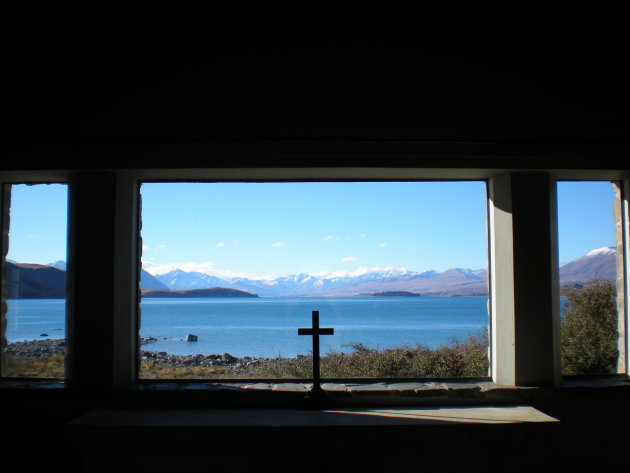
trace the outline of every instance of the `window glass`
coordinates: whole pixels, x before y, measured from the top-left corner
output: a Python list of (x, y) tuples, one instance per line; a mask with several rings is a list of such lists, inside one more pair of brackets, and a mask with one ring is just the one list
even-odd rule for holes
[(623, 271), (623, 248), (621, 202), (621, 190), (618, 182), (595, 182), (582, 181), (578, 182), (558, 182), (559, 271), (561, 306), (561, 353), (563, 375), (609, 374), (626, 371), (623, 365)]
[(311, 327), (312, 311), (319, 311), (321, 327), (334, 329), (334, 334), (320, 336), (322, 378), (480, 377), (488, 375), (488, 353), (486, 191), (485, 182), (463, 182), (144, 183), (141, 187), (142, 200), (141, 347), (140, 378), (310, 378), (312, 374), (312, 336), (298, 336), (298, 329)]
[(66, 286), (67, 216), (67, 184), (13, 184), (4, 186), (3, 200), (4, 208), (4, 235), (8, 235), (4, 241), (2, 320), (3, 324), (2, 351), (2, 377), (17, 377), (63, 378), (64, 373)]

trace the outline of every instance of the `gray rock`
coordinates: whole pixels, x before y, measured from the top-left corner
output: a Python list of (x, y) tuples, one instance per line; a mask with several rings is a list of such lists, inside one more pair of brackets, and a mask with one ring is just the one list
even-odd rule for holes
[(222, 356), (222, 360), (226, 363), (233, 363), (239, 360), (235, 357), (228, 353), (224, 353)]
[(183, 340), (189, 342), (198, 341), (198, 336), (193, 334), (188, 334)]

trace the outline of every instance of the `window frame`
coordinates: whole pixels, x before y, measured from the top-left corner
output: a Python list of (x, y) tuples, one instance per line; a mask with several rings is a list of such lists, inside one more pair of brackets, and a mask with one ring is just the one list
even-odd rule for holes
[[(259, 178), (241, 179), (234, 178), (210, 179), (154, 179), (148, 180), (140, 179), (136, 181), (138, 188), (138, 200), (140, 201), (140, 189), (142, 184), (147, 183), (257, 183), (265, 182), (284, 183), (307, 182), (437, 182), (483, 182), (485, 186), (486, 200), (486, 235), (488, 231), (487, 201), (488, 197), (488, 181), (484, 179), (424, 179), (394, 178), (387, 179), (379, 178), (343, 178), (337, 177), (333, 179), (314, 178), (311, 172), (308, 178), (271, 178), (263, 181)], [(492, 379), (492, 367), (489, 359), (488, 372), (486, 376), (459, 378), (417, 377), (398, 378), (392, 377), (388, 378), (376, 377), (372, 378), (358, 377), (332, 378), (328, 377), (322, 378), (322, 382), (346, 384), (390, 383), (423, 382), (487, 382)], [(204, 379), (187, 378), (183, 379), (160, 379), (164, 381), (184, 383), (192, 382), (245, 383), (263, 382), (268, 383), (309, 383), (309, 378), (210, 378)], [(138, 356), (137, 381), (141, 383), (151, 383), (157, 380), (139, 378), (141, 357)], [(489, 323), (486, 327), (490, 333), (491, 314), (487, 313)], [(140, 308), (138, 307), (138, 318), (140, 318)], [(485, 250), (489, 253), (488, 243)], [(141, 219), (141, 210), (137, 218)], [(488, 342), (490, 345), (490, 338), (488, 334)], [(138, 248), (142, 247), (141, 242)], [(137, 235), (140, 240), (141, 235)], [(136, 277), (140, 277), (139, 272)], [(140, 338), (138, 333), (138, 343)]]
[[(612, 204), (618, 207), (620, 226), (613, 222), (616, 246), (621, 246), (622, 258), (623, 262), (620, 266), (617, 262), (615, 287), (616, 291), (616, 311), (618, 319), (617, 325), (619, 332), (618, 346), (619, 354), (615, 375), (625, 375), (630, 377), (630, 373), (628, 370), (630, 358), (628, 351), (630, 347), (629, 333), (630, 325), (628, 318), (630, 307), (628, 303), (630, 284), (628, 280), (628, 254), (630, 250), (629, 241), (630, 216), (628, 204), (630, 197), (630, 188), (628, 179), (597, 180), (593, 179), (569, 179), (555, 178), (556, 186), (561, 182), (608, 182), (616, 185), (619, 196), (619, 201)], [(578, 377), (580, 375), (563, 375), (564, 378)], [(606, 376), (604, 375), (583, 375), (589, 377)], [(621, 291), (621, 303), (619, 303), (619, 295)], [(614, 214), (617, 210), (613, 210), (613, 218), (615, 218)], [(622, 280), (621, 285), (618, 279)]]
[[(624, 275), (628, 275), (628, 197), (630, 193), (629, 173), (623, 170), (536, 169), (490, 168), (431, 168), (411, 167), (389, 168), (378, 167), (300, 168), (190, 168), (147, 168), (104, 170), (72, 170), (0, 171), (0, 183), (67, 183), (71, 196), (78, 182), (89, 182), (93, 176), (104, 173), (112, 174), (115, 185), (108, 188), (113, 206), (113, 223), (115, 228), (112, 238), (113, 252), (112, 269), (115, 281), (112, 285), (111, 301), (115, 309), (110, 315), (113, 326), (112, 335), (115, 346), (124, 350), (111, 349), (105, 358), (112, 371), (100, 382), (66, 366), (66, 387), (102, 386), (119, 387), (130, 387), (139, 384), (137, 368), (139, 361), (137, 341), (138, 314), (136, 310), (138, 300), (139, 254), (139, 186), (141, 182), (202, 181), (206, 182), (239, 181), (264, 182), (268, 181), (365, 180), (415, 180), (422, 181), (485, 180), (491, 185), (497, 185), (505, 176), (530, 175), (546, 176), (553, 188), (557, 180), (601, 180), (622, 182), (622, 209), (624, 236)], [(528, 385), (514, 378), (514, 368), (506, 369), (513, 372), (503, 376), (497, 374), (497, 353), (504, 349), (499, 345), (505, 341), (496, 335), (491, 337), (491, 359), (492, 381), (495, 385), (506, 386)], [(84, 222), (77, 222), (75, 210), (70, 202), (68, 256), (69, 264), (77, 259), (73, 225), (83, 226)], [(628, 302), (626, 297), (624, 302), (626, 361), (628, 367)], [(68, 276), (70, 291), (74, 297), (83, 297), (73, 292), (76, 275), (70, 270)], [(533, 380), (529, 385), (558, 384), (562, 379), (548, 380), (542, 382)], [(497, 238), (497, 228), (489, 226), (489, 242)], [(73, 333), (71, 327), (66, 327), (67, 338), (81, 337), (81, 333)], [(497, 288), (491, 285), (490, 291), (491, 305), (496, 295)], [(490, 278), (497, 279), (491, 262), (489, 266)], [(498, 255), (498, 264), (506, 263), (506, 255)], [(629, 293), (629, 284), (627, 276), (624, 281), (625, 293)], [(490, 257), (496, 257), (495, 251), (489, 246)], [(490, 211), (493, 205), (489, 197), (488, 202)], [(493, 320), (493, 331), (497, 323)], [(508, 189), (509, 198), (513, 192)]]
[[(4, 346), (6, 342), (6, 312), (8, 309), (5, 295), (6, 285), (4, 279), (6, 272), (6, 258), (9, 242), (9, 227), (5, 225), (7, 224), (6, 213), (10, 213), (10, 205), (7, 209), (5, 200), (7, 185), (34, 185), (61, 184), (66, 185), (69, 193), (69, 182), (67, 173), (58, 171), (30, 172), (25, 173), (19, 172), (0, 172), (0, 227), (2, 234), (0, 242), (0, 302), (1, 306), (0, 323), (1, 336), (0, 349), (0, 365), (5, 365), (2, 359)], [(66, 274), (66, 295), (65, 299), (66, 305), (66, 320), (67, 322), (68, 305), (68, 288), (70, 283)], [(53, 381), (58, 378), (18, 378), (20, 379), (31, 380), (37, 382), (38, 380)], [(9, 379), (13, 378), (4, 376), (0, 372), (0, 380)], [(63, 330), (67, 338), (67, 325)], [(69, 256), (69, 244), (65, 255)], [(66, 230), (67, 238), (67, 243), (69, 239), (68, 230)], [(64, 366), (64, 377), (66, 374), (66, 369)]]

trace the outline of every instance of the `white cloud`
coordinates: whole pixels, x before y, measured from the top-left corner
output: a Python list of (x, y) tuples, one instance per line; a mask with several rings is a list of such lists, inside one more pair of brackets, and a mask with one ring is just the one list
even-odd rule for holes
[(359, 235), (359, 238), (366, 238), (367, 236), (367, 234), (365, 233), (361, 233), (363, 234)]
[(348, 262), (352, 262), (357, 261), (357, 258), (353, 257), (345, 257), (340, 260), (340, 261), (344, 263)]
[(324, 238), (325, 241), (335, 241), (340, 240), (340, 237), (332, 235), (329, 235)]
[(276, 242), (271, 245), (273, 247), (283, 247), (286, 245), (282, 242)]
[(221, 248), (225, 247), (225, 243), (223, 242), (217, 242), (215, 246), (215, 248)]
[(384, 247), (388, 246), (387, 242), (383, 242), (379, 244), (378, 243), (378, 247)]
[(161, 244), (154, 247), (150, 247), (149, 245), (144, 244), (142, 245), (142, 249), (143, 251), (150, 250), (160, 250), (166, 248), (166, 246)]

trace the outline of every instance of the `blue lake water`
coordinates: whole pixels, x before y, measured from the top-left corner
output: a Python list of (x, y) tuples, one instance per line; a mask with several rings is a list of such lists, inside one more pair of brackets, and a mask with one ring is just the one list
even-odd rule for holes
[[(488, 326), (487, 297), (460, 297), (442, 298), (420, 297), (367, 297), (363, 298), (237, 298), (143, 299), (141, 306), (141, 336), (158, 338), (157, 342), (142, 346), (144, 350), (163, 351), (175, 354), (218, 354), (229, 353), (235, 356), (269, 357), (308, 354), (311, 348), (311, 337), (297, 335), (297, 328), (310, 327), (312, 310), (320, 310), (320, 327), (334, 327), (335, 335), (321, 337), (322, 354), (330, 350), (352, 351), (348, 344), (359, 343), (372, 348), (383, 348), (405, 344), (410, 345), (421, 344), (434, 347), (486, 331)], [(61, 299), (23, 299), (8, 301), (7, 326), (6, 335), (9, 342), (24, 340), (65, 337), (65, 301)], [(182, 339), (188, 334), (198, 335), (198, 342), (186, 342)]]
[[(320, 337), (322, 354), (330, 350), (352, 351), (348, 344), (358, 343), (375, 348), (384, 348), (397, 345), (422, 343), (431, 346), (443, 344), (454, 338), (460, 339), (472, 334), (478, 334), (488, 326), (487, 299), (482, 297), (456, 298), (387, 297), (383, 298), (331, 298), (205, 299), (145, 299), (142, 303), (142, 327), (140, 332), (143, 337), (157, 337), (160, 341), (146, 345), (146, 349), (178, 354), (213, 353), (221, 354), (226, 352), (236, 356), (276, 357), (308, 354), (312, 347), (312, 337), (297, 335), (297, 328), (311, 327), (311, 311), (320, 310), (320, 327), (334, 327), (335, 335)], [(198, 335), (198, 342), (182, 342), (187, 333)]]
[[(409, 345), (422, 344), (434, 347), (455, 339), (482, 333), (488, 325), (487, 297), (432, 298), (428, 297), (371, 297), (366, 298), (237, 298), (143, 299), (141, 306), (141, 337), (157, 337), (159, 341), (143, 346), (144, 350), (163, 351), (175, 354), (229, 353), (235, 356), (275, 357), (308, 354), (311, 348), (311, 337), (297, 335), (298, 328), (311, 326), (311, 310), (320, 310), (320, 326), (335, 328), (335, 335), (321, 337), (322, 353), (331, 350), (352, 351), (348, 344), (359, 343), (369, 347), (382, 348), (405, 344)], [(65, 334), (65, 301), (58, 299), (22, 299), (8, 301), (7, 326), (6, 336), (9, 342), (47, 338), (63, 338)], [(198, 335), (198, 342), (182, 341), (187, 334)]]

